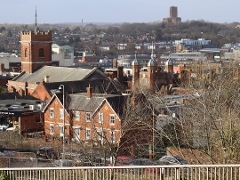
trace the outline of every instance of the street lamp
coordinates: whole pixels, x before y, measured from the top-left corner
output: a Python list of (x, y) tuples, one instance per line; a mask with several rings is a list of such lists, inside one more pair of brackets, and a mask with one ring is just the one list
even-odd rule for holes
[(65, 94), (64, 96), (65, 92), (64, 86), (62, 83), (59, 87), (59, 90), (62, 91), (63, 97), (62, 95), (63, 99), (63, 138), (62, 147), (62, 151), (63, 155), (62, 153), (62, 159), (65, 159)]

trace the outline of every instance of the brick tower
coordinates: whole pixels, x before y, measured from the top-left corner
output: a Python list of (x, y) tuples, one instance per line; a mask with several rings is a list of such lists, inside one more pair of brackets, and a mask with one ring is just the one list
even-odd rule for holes
[(165, 63), (165, 71), (169, 73), (172, 73), (173, 75), (173, 60), (172, 62), (170, 55), (169, 58)]
[(155, 91), (155, 90), (156, 86), (155, 88), (156, 73), (157, 67), (157, 63), (153, 56), (153, 52), (151, 55), (151, 58), (149, 62), (148, 63), (148, 88), (153, 91)]
[(140, 70), (139, 62), (138, 62), (136, 54), (135, 53), (135, 58), (133, 62), (132, 63), (132, 89), (133, 89), (137, 86), (139, 79), (139, 72), (140, 74), (139, 70)]
[(20, 40), (21, 46), (21, 61), (22, 71), (24, 71), (27, 73), (32, 73), (41, 67), (45, 65), (51, 65), (52, 61), (52, 35), (51, 31), (44, 32), (40, 31), (36, 32), (31, 31), (29, 32), (21, 32), (21, 42)]

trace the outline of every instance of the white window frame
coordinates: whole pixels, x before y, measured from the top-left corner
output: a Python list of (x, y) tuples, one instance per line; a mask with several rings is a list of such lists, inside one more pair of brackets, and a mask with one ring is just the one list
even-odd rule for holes
[(101, 142), (102, 145), (103, 143), (104, 138), (104, 134), (103, 130), (98, 129), (97, 132), (97, 140)]
[(54, 124), (50, 124), (50, 131), (49, 129), (50, 133), (50, 134), (54, 134)]
[(64, 117), (64, 109), (59, 109), (60, 120), (61, 118), (63, 121)]
[(100, 113), (99, 111), (99, 123), (102, 124), (103, 124), (103, 113)]
[(90, 112), (86, 112), (86, 121), (90, 122), (91, 120), (91, 113)]
[(49, 112), (50, 118), (54, 118), (54, 108), (50, 108)]
[(88, 129), (87, 127), (86, 131), (86, 135), (85, 133), (86, 139), (90, 139), (91, 137), (91, 129)]
[(110, 120), (110, 124), (114, 124), (115, 122), (115, 115), (114, 114), (110, 114), (109, 116)]
[(81, 131), (80, 127), (74, 127), (74, 138), (79, 141), (80, 141), (80, 137)]
[(63, 137), (64, 129), (63, 130), (64, 126), (63, 125), (59, 125), (59, 131), (60, 137)]
[(75, 111), (75, 120), (80, 120), (80, 111)]
[(110, 131), (110, 142), (114, 144), (115, 142), (115, 131)]

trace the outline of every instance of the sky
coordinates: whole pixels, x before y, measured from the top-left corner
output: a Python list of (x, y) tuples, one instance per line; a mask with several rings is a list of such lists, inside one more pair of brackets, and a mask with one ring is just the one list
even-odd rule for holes
[(195, 20), (202, 20), (210, 22), (227, 23), (236, 22), (240, 22), (240, 13), (239, 9), (240, 5), (240, 0), (0, 0), (0, 24), (6, 23), (10, 24), (14, 23), (19, 24), (34, 24), (35, 20), (35, 7), (37, 7), (38, 20), (38, 24), (49, 23), (53, 24), (58, 23), (81, 23), (83, 19), (83, 23), (121, 23), (125, 22), (132, 23), (136, 22), (147, 23), (159, 21), (166, 17), (169, 17), (169, 10), (170, 6), (178, 6), (178, 16), (182, 18), (182, 21)]

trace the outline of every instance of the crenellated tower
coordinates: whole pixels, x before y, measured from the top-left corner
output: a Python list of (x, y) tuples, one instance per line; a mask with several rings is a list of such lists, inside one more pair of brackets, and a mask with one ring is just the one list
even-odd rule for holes
[(31, 31), (29, 32), (21, 32), (20, 38), (21, 48), (21, 61), (22, 71), (24, 71), (28, 73), (32, 73), (41, 67), (47, 65), (51, 65), (52, 61), (52, 32), (50, 31), (44, 32), (40, 31), (36, 32)]

